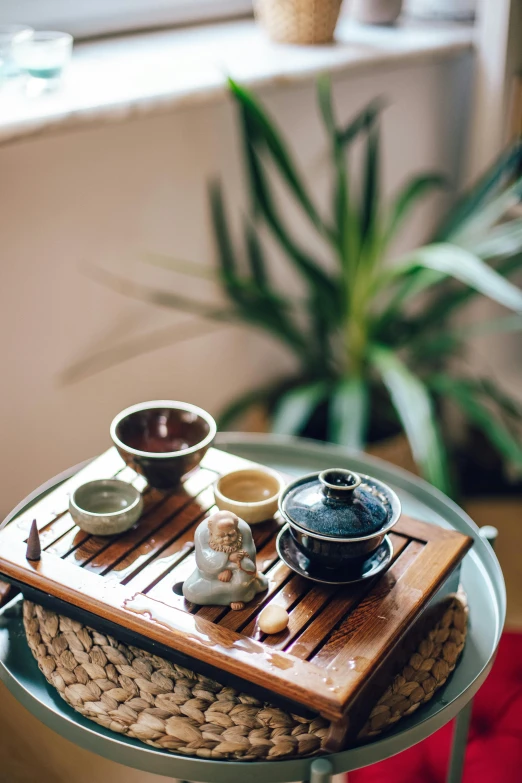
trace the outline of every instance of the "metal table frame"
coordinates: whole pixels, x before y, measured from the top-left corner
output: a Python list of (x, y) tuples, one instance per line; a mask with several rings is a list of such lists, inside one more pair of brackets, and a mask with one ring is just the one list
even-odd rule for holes
[[(294, 466), (294, 472), (301, 473), (312, 463), (320, 467), (348, 463), (357, 470), (373, 473), (415, 497), (422, 497), (422, 502), (446, 523), (474, 537), (475, 545), (467, 558), (472, 558), (474, 568), (479, 570), (473, 579), (488, 580), (489, 610), (494, 621), (489, 638), (470, 642), (479, 661), (478, 669), (452, 697), (434, 697), (432, 706), (419, 711), (402, 721), (392, 732), (368, 744), (321, 758), (266, 762), (216, 761), (178, 756), (151, 748), (135, 740), (112, 733), (75, 713), (43, 679), (25, 641), (20, 634), (21, 619), (7, 607), (2, 612), (3, 633), (8, 636), (0, 646), (0, 677), (11, 692), (34, 716), (66, 738), (82, 747), (119, 763), (152, 773), (203, 783), (242, 783), (247, 777), (251, 783), (286, 783), (305, 779), (313, 783), (330, 783), (332, 776), (366, 766), (399, 753), (430, 735), (457, 716), (447, 783), (461, 782), (472, 699), (490, 672), (505, 617), (505, 588), (499, 564), (488, 542), (494, 538), (495, 528), (484, 529), (483, 535), (462, 510), (425, 482), (380, 460), (351, 452), (346, 449), (297, 439), (268, 436), (242, 436), (231, 434), (220, 437), (217, 445), (240, 455), (289, 471), (289, 466)], [(66, 471), (40, 487), (17, 506), (6, 519), (5, 524), (37, 499), (77, 472), (86, 462)], [(464, 569), (464, 585), (469, 593)], [(470, 635), (473, 640), (473, 626)]]

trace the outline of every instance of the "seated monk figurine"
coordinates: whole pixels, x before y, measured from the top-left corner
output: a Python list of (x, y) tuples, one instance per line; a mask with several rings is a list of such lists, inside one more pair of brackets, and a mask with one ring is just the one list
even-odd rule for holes
[(266, 589), (268, 584), (266, 577), (258, 572), (255, 564), (256, 552), (250, 528), (245, 522), (229, 511), (219, 511), (202, 521), (196, 530), (194, 538), (196, 568), (183, 585), (183, 595), (187, 600), (200, 605), (228, 605), (234, 610), (239, 610), (258, 593)]

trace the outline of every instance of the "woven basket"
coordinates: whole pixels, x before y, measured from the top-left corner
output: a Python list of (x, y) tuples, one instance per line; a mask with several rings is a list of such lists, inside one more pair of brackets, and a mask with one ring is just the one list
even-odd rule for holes
[[(306, 719), (289, 713), (134, 647), (125, 645), (76, 621), (25, 601), (23, 617), (27, 640), (40, 669), (49, 683), (56, 688), (64, 700), (82, 715), (115, 732), (138, 739), (151, 746), (179, 754), (210, 759), (270, 760), (320, 754), (328, 729), (328, 722), (320, 717)], [(430, 699), (445, 682), (454, 668), (465, 644), (468, 612), (463, 601), (453, 595), (442, 606), (438, 621), (374, 707), (360, 735), (361, 740), (377, 735)]]
[(273, 41), (284, 43), (301, 44), (322, 44), (332, 42), (341, 6), (342, 0), (255, 0), (254, 7), (256, 16)]

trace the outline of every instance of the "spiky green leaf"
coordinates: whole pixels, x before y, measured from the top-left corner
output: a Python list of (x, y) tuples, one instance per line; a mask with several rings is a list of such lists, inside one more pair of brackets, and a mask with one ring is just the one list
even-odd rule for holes
[(321, 232), (325, 233), (325, 226), (307, 190), (288, 149), (274, 123), (268, 116), (254, 94), (229, 78), (228, 83), (232, 94), (249, 120), (250, 125), (256, 129), (256, 142), (262, 144), (270, 154), (271, 158), (288, 186), (312, 223)]
[(485, 336), (513, 333), (522, 331), (522, 315), (513, 314), (505, 317), (486, 320), (481, 320), (473, 324), (449, 326), (445, 328), (431, 330), (428, 334), (416, 330), (413, 323), (411, 332), (407, 341), (408, 347), (417, 360), (421, 360), (424, 364), (431, 361), (438, 356), (447, 361), (450, 356), (464, 351), (465, 345), (472, 339)]
[(228, 225), (221, 186), (219, 182), (213, 181), (209, 187), (209, 198), (211, 211), (212, 223), (218, 254), (218, 258), (222, 280), (228, 289), (233, 290), (237, 282), (237, 276), (236, 271), (238, 267), (233, 244)]
[(518, 204), (522, 197), (522, 176), (509, 187), (503, 191), (490, 202), (483, 207), (477, 214), (472, 216), (450, 235), (449, 240), (454, 243), (463, 246), (469, 246), (472, 242), (477, 242), (487, 237), (487, 233), (503, 218), (510, 209)]
[(436, 233), (433, 241), (440, 242), (447, 241), (452, 235), (458, 231), (474, 216), (480, 214), (481, 210), (499, 193), (501, 189), (510, 179), (519, 174), (522, 164), (522, 141), (519, 141), (502, 153), (496, 161), (474, 185), (460, 197), (456, 204), (452, 206)]
[[(288, 303), (272, 291), (268, 285), (262, 254), (261, 246), (252, 228), (247, 235), (247, 248), (250, 265), (254, 279), (254, 284), (240, 275), (226, 216), (221, 189), (217, 183), (210, 188), (210, 197), (214, 231), (217, 245), (220, 274), (225, 290), (244, 321), (269, 332), (288, 346), (303, 360), (309, 353), (307, 344), (298, 328), (293, 322), (288, 311)], [(262, 276), (265, 284), (259, 285)]]
[(368, 131), (366, 143), (365, 168), (365, 172), (363, 180), (363, 191), (361, 211), (361, 236), (363, 244), (370, 245), (373, 243), (377, 220), (379, 204), (380, 143), (378, 124), (373, 124)]
[[(438, 287), (432, 299), (412, 321), (413, 333), (419, 335), (448, 321), (450, 317), (477, 295), (477, 289), (455, 285), (453, 280), (446, 279)], [(503, 259), (495, 266), (495, 271), (502, 276), (508, 276), (522, 268), (522, 252), (519, 255)]]
[(477, 382), (480, 386), (481, 392), (486, 398), (496, 405), (503, 415), (513, 419), (520, 423), (522, 422), (522, 401), (513, 397), (498, 385), (495, 381), (490, 378), (480, 378)]
[(386, 104), (384, 98), (377, 98), (371, 102), (360, 112), (356, 116), (345, 128), (338, 131), (338, 138), (340, 143), (344, 146), (348, 146), (354, 142), (361, 132), (371, 129)]
[(318, 103), (325, 126), (330, 136), (336, 138), (338, 133), (332, 105), (331, 86), (331, 80), (328, 74), (321, 74), (317, 80), (317, 87)]
[(512, 256), (522, 251), (522, 219), (515, 219), (501, 224), (489, 230), (482, 236), (469, 241), (458, 242), (464, 247), (483, 259), (492, 258), (500, 258)]
[(279, 379), (269, 384), (253, 390), (250, 390), (228, 404), (220, 414), (218, 418), (219, 429), (224, 430), (228, 428), (236, 422), (239, 417), (246, 413), (252, 408), (258, 406), (265, 408), (270, 408), (274, 401), (284, 389), (288, 388), (298, 382), (298, 379), (291, 378), (283, 380)]
[(341, 142), (332, 102), (331, 83), (329, 76), (324, 75), (318, 78), (318, 100), (325, 127), (329, 135), (332, 163), (335, 178), (333, 202), (335, 225), (333, 234), (336, 238), (336, 250), (342, 264), (345, 298), (350, 286), (350, 263), (354, 261), (359, 238), (359, 223), (352, 215), (349, 204), (349, 190), (344, 146)]
[(255, 228), (250, 221), (245, 220), (244, 225), (245, 243), (247, 251), (247, 256), (253, 281), (260, 289), (266, 289), (269, 285), (268, 269), (264, 255), (263, 248)]
[(480, 397), (480, 393), (475, 384), (444, 374), (439, 374), (430, 379), (430, 385), (440, 395), (451, 398), (455, 401), (469, 421), (473, 422), (486, 436), (502, 455), (506, 459), (518, 465), (522, 465), (522, 442), (515, 437), (514, 433), (493, 415), (490, 407), (484, 404)]
[(380, 376), (390, 395), (391, 400), (403, 427), (411, 447), (413, 456), (426, 479), (443, 491), (450, 492), (450, 486), (446, 454), (442, 443), (431, 396), (421, 380), (413, 374), (394, 352), (383, 347), (375, 347), (370, 354), (370, 361)]
[(414, 267), (409, 272), (397, 277), (392, 281), (389, 299), (380, 316), (376, 317), (373, 329), (373, 333), (377, 340), (387, 342), (390, 328), (403, 320), (407, 304), (417, 296), (444, 279), (444, 275), (436, 271), (419, 267)]
[(293, 263), (304, 279), (309, 288), (319, 296), (324, 303), (323, 311), (328, 314), (329, 319), (332, 323), (339, 320), (341, 313), (338, 287), (334, 279), (292, 238), (284, 225), (274, 201), (269, 184), (255, 146), (252, 142), (252, 133), (251, 120), (246, 112), (241, 112), (244, 139), (252, 190), (255, 196), (256, 203), (268, 227), (277, 241)]
[(148, 252), (144, 254), (143, 260), (146, 264), (176, 273), (207, 280), (215, 281), (217, 277), (215, 269), (211, 267), (197, 262), (181, 259), (164, 254)]
[(365, 444), (369, 410), (369, 393), (366, 382), (361, 378), (355, 377), (348, 377), (335, 386), (330, 397), (330, 410), (328, 436), (331, 441), (357, 450), (362, 450)]
[(395, 198), (392, 207), (389, 223), (386, 234), (387, 241), (391, 241), (401, 227), (415, 205), (426, 195), (436, 189), (444, 188), (447, 184), (447, 179), (439, 173), (433, 172), (429, 172), (414, 177), (406, 183)]
[(485, 296), (500, 303), (506, 307), (518, 312), (522, 312), (522, 291), (485, 263), (477, 256), (464, 249), (448, 243), (430, 245), (420, 248), (412, 253), (407, 261), (395, 268), (392, 272), (392, 276), (398, 278), (418, 267), (423, 267), (446, 276), (450, 276), (481, 293)]
[(325, 397), (327, 393), (326, 383), (318, 381), (298, 386), (284, 393), (280, 398), (274, 414), (272, 429), (276, 434), (291, 435), (297, 435), (301, 433), (308, 422), (317, 406)]

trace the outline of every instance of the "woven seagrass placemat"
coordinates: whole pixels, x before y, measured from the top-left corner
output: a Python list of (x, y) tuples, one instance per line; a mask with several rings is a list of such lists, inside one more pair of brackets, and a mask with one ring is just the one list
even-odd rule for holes
[[(24, 625), (28, 642), (40, 669), (49, 683), (56, 688), (64, 700), (82, 715), (111, 730), (142, 741), (150, 746), (180, 754), (212, 759), (281, 759), (320, 753), (328, 730), (328, 722), (319, 716), (309, 719), (294, 715), (158, 657), (89, 628), (76, 621), (25, 600), (24, 605)], [(427, 702), (446, 681), (456, 664), (465, 644), (467, 627), (467, 608), (461, 595), (448, 597), (443, 604), (438, 620), (377, 702), (359, 736), (362, 741), (380, 733)]]

